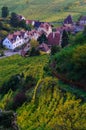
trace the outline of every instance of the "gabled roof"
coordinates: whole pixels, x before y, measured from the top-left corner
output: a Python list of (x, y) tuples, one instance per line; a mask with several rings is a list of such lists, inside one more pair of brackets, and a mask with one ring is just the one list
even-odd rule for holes
[(40, 28), (45, 28), (46, 30), (50, 29), (48, 28), (52, 26), (48, 23), (41, 23)]
[(60, 41), (60, 38), (61, 34), (58, 30), (57, 32), (53, 32), (49, 34), (48, 39), (48, 45), (52, 45), (51, 46), (55, 45), (59, 45)]
[(34, 21), (35, 20), (26, 20), (26, 24), (32, 24)]
[(25, 20), (25, 17), (19, 14), (17, 14), (17, 17), (19, 21), (24, 20)]
[(25, 33), (25, 31), (23, 30), (19, 31), (17, 31), (12, 34), (9, 34), (7, 37), (12, 43), (17, 40), (15, 39), (18, 37), (24, 37)]
[(47, 44), (43, 43), (41, 45), (40, 44), (38, 48), (43, 51), (46, 52), (50, 50)]
[(36, 21), (35, 21), (34, 27), (38, 27), (37, 28), (44, 22)]
[(74, 30), (74, 26), (62, 26), (57, 28), (56, 29), (56, 30), (61, 32), (62, 34), (63, 30), (69, 31), (73, 31)]
[(68, 15), (67, 18), (64, 19), (64, 24), (73, 24), (72, 16), (70, 15)]
[(83, 16), (79, 19), (82, 20), (86, 21), (86, 16)]

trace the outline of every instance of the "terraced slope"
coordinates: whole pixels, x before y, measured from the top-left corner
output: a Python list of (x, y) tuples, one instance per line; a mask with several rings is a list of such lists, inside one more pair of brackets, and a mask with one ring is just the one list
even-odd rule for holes
[(61, 20), (69, 14), (72, 14), (74, 17), (74, 19), (78, 17), (76, 16), (82, 15), (80, 14), (85, 14), (86, 8), (86, 0), (76, 0), (78, 1), (74, 0), (14, 0), (16, 1), (8, 0), (1, 0), (0, 3), (0, 8), (5, 5), (9, 7), (10, 12), (15, 12), (21, 14), (22, 14), (29, 19), (35, 19), (45, 21), (54, 21)]

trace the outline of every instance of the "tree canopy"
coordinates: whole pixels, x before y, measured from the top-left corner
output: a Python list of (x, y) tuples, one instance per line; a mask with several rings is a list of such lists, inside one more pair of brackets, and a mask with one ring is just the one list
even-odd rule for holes
[(9, 15), (9, 12), (8, 7), (4, 6), (3, 8), (2, 6), (2, 17), (5, 18)]

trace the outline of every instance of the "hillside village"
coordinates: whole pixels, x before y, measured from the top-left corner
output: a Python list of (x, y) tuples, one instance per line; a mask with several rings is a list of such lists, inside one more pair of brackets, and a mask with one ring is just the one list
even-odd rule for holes
[[(2, 7), (2, 14), (0, 20), (0, 130), (86, 130), (86, 15), (80, 16), (80, 14), (75, 22), (72, 12), (64, 16), (60, 24), (54, 24), (53, 22), (49, 22), (37, 20), (31, 20), (30, 18), (26, 19), (23, 15), (17, 14), (13, 11), (10, 15), (7, 7)], [(67, 5), (66, 10), (71, 7), (71, 3)], [(52, 2), (49, 0), (49, 4), (52, 5)], [(80, 6), (83, 4), (80, 0)], [(63, 2), (62, 0), (62, 5), (67, 1)], [(40, 2), (42, 1), (36, 0)]]
[[(10, 33), (3, 39), (2, 43), (4, 47), (10, 50), (14, 50), (13, 51), (22, 46), (24, 46), (21, 51), (21, 55), (24, 56), (27, 52), (28, 51), (30, 50), (31, 46), (30, 41), (31, 43), (31, 40), (37, 41), (39, 44), (38, 38), (39, 40), (39, 36), (42, 39), (41, 44), (40, 46), (40, 43), (37, 47), (38, 50), (43, 51), (46, 53), (50, 53), (51, 47), (56, 45), (57, 46), (62, 46), (61, 43), (62, 43), (62, 39), (63, 31), (65, 30), (67, 34), (71, 33), (72, 35), (76, 35), (76, 33), (83, 31), (86, 24), (86, 16), (83, 16), (79, 18), (80, 19), (76, 21), (78, 22), (74, 22), (72, 17), (73, 16), (69, 15), (64, 19), (62, 26), (56, 27), (55, 27), (50, 23), (46, 22), (42, 22), (35, 20), (29, 20), (25, 19), (25, 17), (21, 15), (18, 15), (17, 13), (17, 19), (20, 21), (24, 20), (27, 26), (31, 26), (32, 27), (30, 31), (27, 29), (28, 30), (23, 29), (12, 32), (14, 33)], [(45, 38), (43, 40), (43, 34)]]

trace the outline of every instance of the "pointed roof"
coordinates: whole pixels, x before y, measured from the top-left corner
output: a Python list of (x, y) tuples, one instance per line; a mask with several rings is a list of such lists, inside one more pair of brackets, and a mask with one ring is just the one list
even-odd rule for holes
[(41, 43), (43, 44), (39, 45), (39, 49), (45, 52), (49, 51), (50, 50), (47, 44), (45, 43)]
[(73, 24), (72, 16), (70, 15), (68, 15), (67, 18), (64, 19), (64, 24)]
[(59, 45), (60, 41), (61, 34), (58, 30), (57, 32), (53, 32), (49, 34), (48, 39), (48, 45), (52, 45), (50, 46), (55, 45)]

